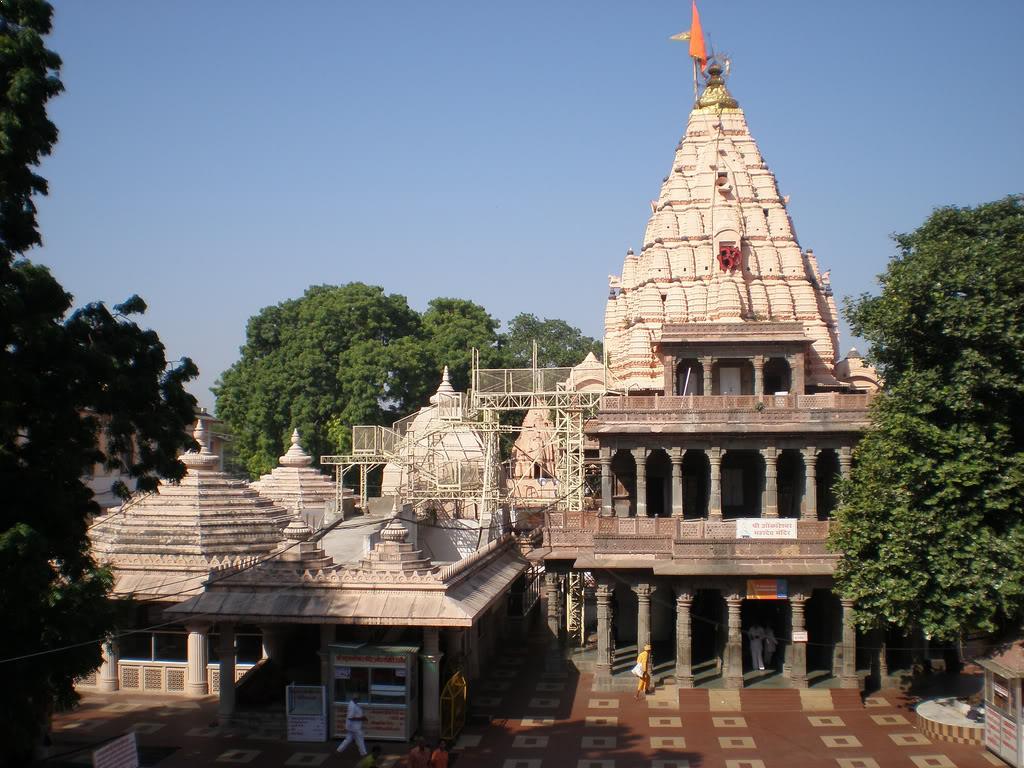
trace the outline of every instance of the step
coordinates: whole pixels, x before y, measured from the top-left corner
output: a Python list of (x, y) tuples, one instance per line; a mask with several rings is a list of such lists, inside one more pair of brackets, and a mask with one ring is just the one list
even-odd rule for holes
[(794, 689), (745, 689), (740, 692), (741, 710), (746, 712), (763, 711), (798, 711), (802, 709), (800, 696), (798, 691)]
[(830, 690), (834, 708), (847, 710), (864, 708), (861, 692), (857, 689), (850, 688), (846, 689), (840, 688)]

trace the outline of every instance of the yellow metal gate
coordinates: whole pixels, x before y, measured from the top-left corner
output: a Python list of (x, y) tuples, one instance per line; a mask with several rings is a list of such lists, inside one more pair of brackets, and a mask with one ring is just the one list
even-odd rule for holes
[(467, 684), (461, 672), (455, 672), (447, 682), (442, 691), (440, 699), (441, 717), (441, 738), (450, 741), (456, 738), (464, 725), (466, 716)]

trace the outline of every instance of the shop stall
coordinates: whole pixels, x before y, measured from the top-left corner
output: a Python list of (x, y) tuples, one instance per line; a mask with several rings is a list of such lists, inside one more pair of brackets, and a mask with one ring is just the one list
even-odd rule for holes
[(328, 648), (333, 679), (332, 724), (332, 736), (339, 738), (344, 736), (348, 703), (352, 694), (365, 712), (364, 734), (367, 739), (409, 741), (418, 726), (419, 705), (418, 692), (418, 646), (400, 645), (330, 644)]

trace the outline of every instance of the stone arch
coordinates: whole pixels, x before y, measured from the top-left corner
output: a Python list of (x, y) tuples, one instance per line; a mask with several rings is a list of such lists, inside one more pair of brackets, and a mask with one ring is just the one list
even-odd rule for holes
[(682, 466), (683, 480), (683, 503), (685, 519), (698, 519), (707, 518), (710, 483), (710, 462), (704, 450), (696, 449), (688, 449), (685, 453)]

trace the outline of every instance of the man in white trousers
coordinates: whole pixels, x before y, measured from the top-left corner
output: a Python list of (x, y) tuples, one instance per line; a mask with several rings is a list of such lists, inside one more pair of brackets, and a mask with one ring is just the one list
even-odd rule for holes
[(362, 708), (356, 700), (354, 691), (349, 697), (346, 721), (346, 736), (337, 748), (337, 753), (343, 753), (354, 740), (361, 756), (367, 755), (363, 732), (363, 725), (366, 717)]
[(758, 670), (764, 670), (763, 649), (764, 629), (759, 625), (755, 624), (748, 629), (748, 635), (752, 666)]

